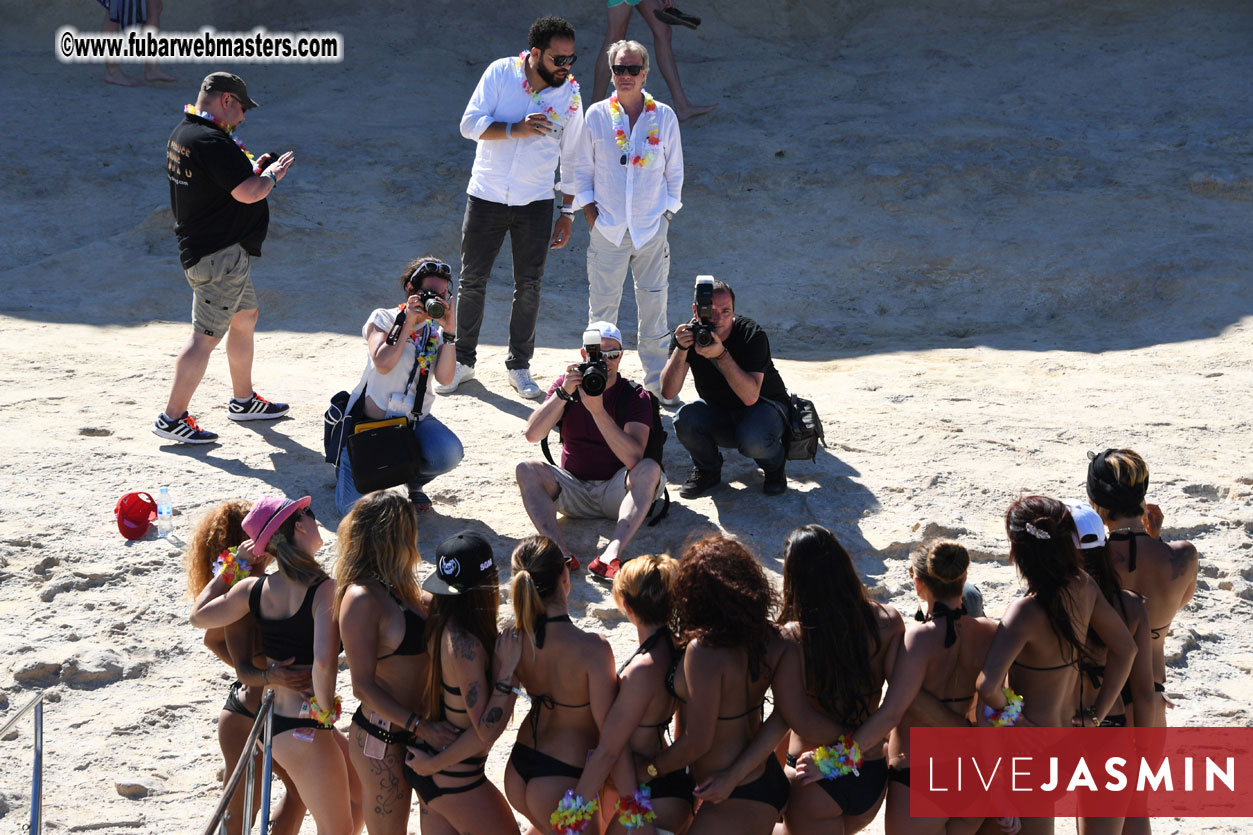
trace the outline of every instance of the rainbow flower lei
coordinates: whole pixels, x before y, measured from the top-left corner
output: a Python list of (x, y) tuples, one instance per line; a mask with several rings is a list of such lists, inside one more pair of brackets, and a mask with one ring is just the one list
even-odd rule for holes
[(857, 742), (846, 735), (841, 735), (833, 745), (821, 746), (814, 751), (813, 762), (826, 779), (834, 779), (851, 773), (855, 776), (859, 776), (858, 766), (863, 762), (863, 755)]
[(340, 695), (335, 695), (332, 707), (324, 708), (319, 707), (316, 697), (310, 697), (309, 702), (310, 717), (316, 720), (319, 726), (324, 729), (332, 727), (342, 716), (342, 701)]
[(550, 816), (550, 825), (558, 835), (571, 835), (582, 832), (587, 826), (598, 809), (598, 802), (596, 798), (584, 803), (581, 796), (575, 796), (573, 789), (568, 789), (564, 796)]
[[(647, 134), (645, 155), (636, 154), (629, 159), (633, 165), (643, 168), (649, 165), (656, 156), (659, 144), (659, 130), (656, 104), (654, 99), (647, 91), (643, 91), (644, 105), (644, 112), (650, 115), (650, 124)], [(609, 108), (617, 144), (624, 155), (630, 154), (630, 137), (626, 127), (626, 120), (616, 92), (609, 99)]]
[[(572, 73), (570, 73), (567, 82), (572, 90), (565, 115), (558, 114), (551, 104), (543, 104), (543, 111), (552, 124), (558, 124), (562, 119), (578, 113), (581, 106), (580, 88)], [(521, 80), (522, 88), (530, 97), (533, 102), (539, 103), (541, 92), (532, 89), (526, 76), (525, 69), (525, 62), (528, 52), (524, 51), (516, 59), (515, 69)]]
[(1007, 687), (1002, 690), (1007, 700), (1007, 705), (1003, 708), (998, 710), (986, 705), (983, 706), (983, 714), (993, 727), (1011, 727), (1016, 724), (1021, 717), (1023, 706), (1023, 697), (1015, 693), (1012, 689)]
[(194, 105), (186, 104), (184, 110), (185, 114), (193, 115), (211, 122), (225, 133), (242, 151), (252, 165), (254, 174), (260, 174), (260, 167), (252, 153), (247, 150), (240, 139), (234, 134), (234, 130), (225, 126), (214, 116), (208, 112), (199, 110)]
[(618, 821), (625, 829), (632, 830), (641, 828), (655, 821), (656, 816), (651, 798), (651, 791), (647, 785), (642, 785), (629, 796), (620, 797), (617, 808), (619, 814)]
[(212, 565), (214, 579), (221, 575), (229, 587), (233, 587), (237, 582), (250, 576), (252, 568), (247, 559), (237, 558), (237, 547), (230, 547), (221, 552)]

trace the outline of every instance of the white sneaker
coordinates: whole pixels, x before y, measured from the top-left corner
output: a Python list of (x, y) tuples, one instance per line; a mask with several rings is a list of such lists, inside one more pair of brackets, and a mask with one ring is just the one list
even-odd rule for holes
[(523, 398), (533, 399), (543, 398), (544, 394), (543, 390), (535, 383), (528, 369), (508, 369), (508, 378), (511, 385)]
[(659, 387), (646, 387), (646, 389), (656, 397), (660, 405), (672, 409), (681, 405), (682, 401), (677, 396), (672, 398), (664, 398)]
[(434, 390), (437, 394), (443, 395), (455, 392), (462, 384), (475, 378), (475, 367), (458, 363), (457, 362), (454, 376), (451, 382), (447, 385), (436, 383)]

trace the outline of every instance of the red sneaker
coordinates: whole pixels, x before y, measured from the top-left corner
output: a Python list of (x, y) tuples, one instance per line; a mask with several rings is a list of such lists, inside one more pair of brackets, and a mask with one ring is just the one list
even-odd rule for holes
[(566, 565), (570, 572), (574, 572), (578, 571), (580, 567), (580, 561), (573, 555), (567, 555), (566, 560)]
[(595, 575), (612, 581), (621, 567), (621, 563), (619, 559), (615, 558), (608, 563), (603, 562), (598, 558), (588, 565), (588, 571)]

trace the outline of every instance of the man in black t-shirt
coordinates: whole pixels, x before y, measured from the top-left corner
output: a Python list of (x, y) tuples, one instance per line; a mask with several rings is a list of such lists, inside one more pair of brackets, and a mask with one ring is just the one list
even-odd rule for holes
[(290, 150), (275, 161), (269, 153), (254, 161), (233, 133), (255, 106), (242, 79), (226, 72), (213, 72), (203, 80), (195, 105), (186, 106), (184, 118), (174, 129), (167, 143), (167, 174), (181, 262), (193, 291), (192, 333), (176, 359), (174, 379), (165, 411), (157, 418), (152, 432), (167, 440), (196, 444), (213, 443), (218, 435), (200, 428), (188, 412), (190, 401), (203, 376), (213, 349), (227, 335), (226, 347), (233, 389), (227, 416), (235, 421), (276, 419), (288, 413), (288, 405), (267, 401), (252, 389), (253, 336), (259, 312), (250, 274), (251, 257), (259, 256), (268, 227), (269, 214), (266, 199), (294, 161)]
[(661, 390), (665, 399), (677, 396), (690, 369), (700, 399), (683, 405), (674, 419), (675, 434), (694, 460), (692, 473), (679, 491), (683, 498), (698, 497), (720, 483), (722, 458), (718, 447), (733, 448), (754, 459), (765, 475), (763, 490), (769, 496), (786, 492), (784, 417), (788, 393), (772, 361), (767, 335), (754, 320), (735, 316), (733, 289), (723, 281), (714, 281), (712, 323), (714, 327), (710, 346), (696, 346), (690, 323), (679, 325), (672, 338), (669, 358), (661, 376)]

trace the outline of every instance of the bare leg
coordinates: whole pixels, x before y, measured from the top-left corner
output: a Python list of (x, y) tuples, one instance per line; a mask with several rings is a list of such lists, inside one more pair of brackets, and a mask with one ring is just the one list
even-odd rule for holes
[(232, 382), (233, 395), (235, 399), (244, 400), (249, 399), (253, 392), (251, 373), (254, 351), (254, 333), (259, 314), (258, 308), (237, 311), (231, 321), (226, 339), (226, 350)]
[(680, 121), (711, 112), (718, 105), (695, 105), (689, 102), (681, 84), (678, 70), (671, 46), (672, 31), (669, 25), (655, 18), (655, 10), (659, 8), (659, 0), (642, 0), (637, 7), (653, 33), (654, 52), (657, 65), (670, 90), (673, 108)]
[(571, 556), (572, 552), (565, 541), (556, 520), (555, 500), (559, 493), (559, 487), (547, 463), (536, 461), (518, 463), (515, 472), (525, 508), (537, 532), (555, 541), (563, 554)]
[[(106, 70), (105, 79), (106, 83), (128, 87), (140, 86), (140, 82), (124, 73), (117, 62), (106, 62)], [(115, 33), (120, 31), (120, 25), (116, 22), (109, 20), (107, 11), (103, 28), (104, 33)]]
[(597, 559), (606, 564), (619, 557), (642, 523), (653, 501), (660, 478), (660, 468), (656, 462), (646, 457), (627, 473), (628, 492), (621, 505), (618, 520), (611, 540), (604, 551)]
[(165, 412), (168, 417), (177, 420), (189, 407), (190, 400), (202, 379), (212, 352), (220, 341), (221, 337), (211, 337), (194, 330), (176, 359), (174, 379)]
[(407, 835), (412, 791), (403, 778), (402, 768), (405, 754), (405, 746), (399, 743), (386, 746), (383, 759), (367, 758), (364, 753), (364, 747), (370, 738), (359, 726), (353, 725), (350, 730), (351, 736), (349, 747), (350, 759), (362, 787), (361, 800), (368, 832), (372, 835)]
[[(148, 60), (146, 68), (145, 79), (150, 82), (175, 82), (179, 80), (161, 68), (155, 60)], [(160, 17), (163, 7), (163, 0), (148, 0), (148, 17), (146, 25), (155, 29), (159, 28)]]
[(585, 102), (585, 108), (606, 97), (609, 85), (610, 71), (606, 55), (609, 46), (626, 37), (631, 10), (629, 5), (623, 3), (608, 9), (608, 25), (606, 38), (595, 57), (593, 95), (590, 101)]
[(354, 778), (350, 787), (351, 768), (334, 737), (336, 731), (316, 731), (313, 742), (300, 741), (291, 732), (279, 734), (273, 744), (275, 758), (281, 762), (300, 788), (301, 797), (307, 805), (320, 833), (346, 833), (360, 831), (359, 785)]

